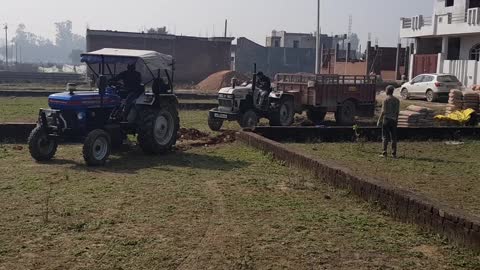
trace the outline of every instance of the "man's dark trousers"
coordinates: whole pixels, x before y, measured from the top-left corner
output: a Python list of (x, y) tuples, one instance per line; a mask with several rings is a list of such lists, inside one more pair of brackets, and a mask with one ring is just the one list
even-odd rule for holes
[(393, 120), (394, 119), (385, 118), (383, 124), (382, 129), (383, 151), (383, 155), (387, 155), (388, 146), (389, 142), (392, 142), (392, 155), (396, 156), (397, 154), (397, 128), (398, 124), (397, 121)]

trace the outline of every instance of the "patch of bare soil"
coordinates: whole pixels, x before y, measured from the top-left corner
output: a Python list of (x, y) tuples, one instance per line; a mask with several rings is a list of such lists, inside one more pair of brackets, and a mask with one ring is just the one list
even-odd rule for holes
[(181, 150), (187, 150), (195, 147), (212, 146), (221, 144), (230, 143), (235, 141), (235, 135), (236, 131), (226, 130), (217, 135), (212, 135), (193, 128), (181, 128), (178, 135), (179, 141), (177, 148)]

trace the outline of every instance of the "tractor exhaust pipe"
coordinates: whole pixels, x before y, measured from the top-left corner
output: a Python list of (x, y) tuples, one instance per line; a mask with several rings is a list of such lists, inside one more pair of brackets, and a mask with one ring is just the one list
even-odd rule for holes
[(254, 69), (252, 83), (252, 91), (255, 91), (256, 89), (256, 82), (257, 70), (257, 66), (255, 62), (254, 64)]

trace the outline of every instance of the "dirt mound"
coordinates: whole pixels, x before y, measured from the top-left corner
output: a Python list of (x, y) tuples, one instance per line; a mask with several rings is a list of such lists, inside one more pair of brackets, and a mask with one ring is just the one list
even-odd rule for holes
[(249, 80), (249, 77), (241, 73), (234, 71), (228, 70), (224, 70), (226, 71), (221, 71), (213, 74), (208, 77), (197, 85), (195, 89), (207, 92), (216, 92), (222, 88), (230, 86), (232, 78), (235, 77), (239, 85)]
[(179, 139), (184, 140), (188, 140), (192, 141), (197, 140), (207, 139), (209, 138), (209, 134), (198, 130), (197, 129), (193, 129), (181, 128), (179, 132)]

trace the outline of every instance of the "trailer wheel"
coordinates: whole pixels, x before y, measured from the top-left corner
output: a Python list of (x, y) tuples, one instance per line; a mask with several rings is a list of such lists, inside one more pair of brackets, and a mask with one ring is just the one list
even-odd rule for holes
[(240, 120), (239, 121), (240, 126), (243, 128), (253, 128), (257, 126), (259, 121), (259, 117), (258, 116), (254, 110), (248, 110), (242, 115)]
[(110, 154), (111, 150), (111, 139), (109, 134), (103, 130), (97, 129), (89, 133), (86, 138), (83, 147), (83, 156), (85, 161), (88, 166), (103, 166), (108, 158)]
[(315, 124), (319, 124), (324, 121), (325, 118), (327, 113), (326, 111), (310, 109), (310, 110), (307, 111), (307, 116), (309, 120)]
[(293, 125), (295, 112), (294, 111), (294, 105), (293, 100), (289, 99), (282, 99), (278, 110), (272, 113), (269, 120), (270, 120), (270, 125), (273, 126), (289, 126)]
[(223, 124), (224, 121), (222, 120), (213, 118), (210, 114), (209, 116), (208, 119), (208, 124), (209, 128), (213, 131), (218, 131), (222, 128)]
[(336, 122), (341, 125), (344, 125), (349, 126), (354, 124), (355, 122), (356, 111), (356, 107), (355, 103), (349, 100), (347, 100), (338, 108), (336, 113), (335, 114)]
[(43, 161), (48, 161), (52, 159), (55, 155), (57, 150), (58, 145), (56, 140), (49, 138), (42, 127), (38, 126), (30, 133), (30, 135), (28, 139), (29, 151), (31, 155), (35, 160), (40, 162)]

